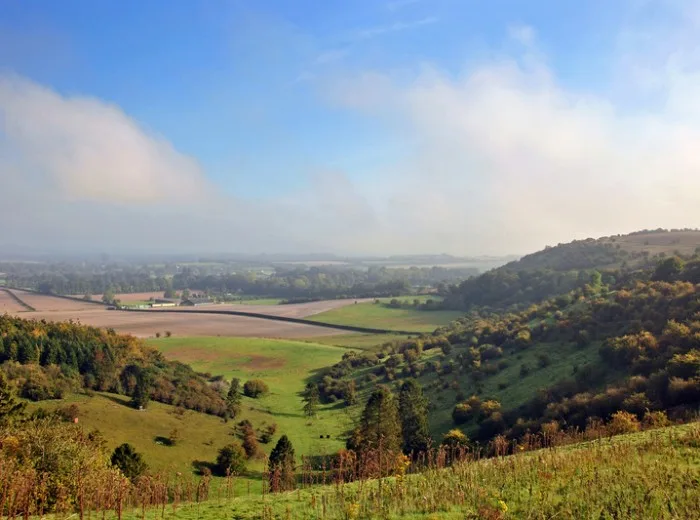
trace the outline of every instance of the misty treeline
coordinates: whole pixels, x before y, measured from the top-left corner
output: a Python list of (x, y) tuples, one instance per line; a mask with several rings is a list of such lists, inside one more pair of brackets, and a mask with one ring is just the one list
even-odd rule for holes
[(133, 336), (117, 334), (111, 329), (100, 329), (71, 322), (51, 322), (21, 319), (5, 315), (0, 317), (0, 367), (14, 386), (21, 397), (36, 401), (61, 398), (74, 390), (105, 391), (131, 396), (134, 407), (146, 406), (150, 399), (202, 412), (223, 416), (228, 413), (228, 407), (221, 390), (184, 364), (166, 360), (163, 355)]
[(17, 264), (2, 264), (0, 268), (5, 273), (7, 286), (31, 289), (47, 294), (74, 295), (98, 295), (109, 291), (116, 293), (151, 292), (189, 289), (224, 298), (238, 295), (267, 296), (292, 299), (297, 298), (325, 298), (398, 296), (408, 294), (416, 287), (435, 287), (457, 282), (479, 273), (476, 268), (415, 267), (405, 268), (390, 268), (383, 266), (374, 266), (364, 269), (348, 266), (302, 267), (278, 267), (270, 274), (264, 274), (260, 270), (231, 268), (221, 273), (221, 266), (216, 269), (194, 266), (171, 267), (170, 269), (119, 265), (101, 267), (73, 265)]

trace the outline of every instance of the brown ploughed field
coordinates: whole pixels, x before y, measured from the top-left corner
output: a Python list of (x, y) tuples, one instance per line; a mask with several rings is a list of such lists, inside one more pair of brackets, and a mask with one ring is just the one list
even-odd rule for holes
[[(177, 336), (231, 336), (285, 338), (308, 338), (348, 333), (343, 331), (315, 326), (262, 319), (225, 315), (170, 313), (166, 311), (128, 312), (107, 309), (98, 305), (49, 296), (13, 290), (17, 296), (31, 306), (35, 308), (37, 312), (28, 312), (0, 290), (0, 302), (7, 302), (8, 306), (12, 303), (12, 310), (8, 307), (7, 313), (16, 314), (28, 319), (44, 319), (52, 321), (76, 320), (83, 324), (107, 328), (112, 328), (121, 333), (129, 333), (139, 337), (153, 337), (157, 333), (163, 334), (168, 331)], [(354, 300), (341, 301), (315, 302), (295, 305), (275, 306), (214, 305), (196, 308), (202, 310), (246, 310), (266, 314), (268, 308), (278, 310), (283, 307), (289, 307), (293, 309), (284, 309), (285, 315), (301, 317), (339, 306), (339, 303), (353, 304)]]
[(7, 291), (0, 289), (0, 315), (7, 313), (8, 314), (14, 314), (28, 311), (24, 307), (17, 302)]

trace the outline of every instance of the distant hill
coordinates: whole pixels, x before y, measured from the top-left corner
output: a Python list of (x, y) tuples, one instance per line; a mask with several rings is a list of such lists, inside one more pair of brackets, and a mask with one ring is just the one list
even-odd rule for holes
[(646, 264), (650, 258), (667, 255), (690, 256), (700, 251), (700, 230), (666, 230), (660, 229), (652, 231), (645, 230), (625, 235), (620, 235), (591, 239), (579, 240), (547, 248), (543, 250), (523, 257), (517, 261), (506, 264), (504, 268), (517, 271), (524, 270), (551, 269), (557, 271), (566, 271), (576, 269), (604, 269), (620, 267), (624, 264), (630, 266)]
[(643, 418), (648, 411), (662, 410), (679, 419), (696, 412), (700, 398), (700, 254), (685, 262), (671, 257), (628, 278), (618, 276), (592, 277), (580, 287), (516, 312), (475, 311), (431, 335), (385, 344), (380, 352), (348, 355), (328, 372), (321, 385), (322, 395), (341, 397), (350, 379), (361, 395), (382, 383), (397, 389), (404, 379), (414, 377), (421, 383), (430, 402), (430, 422), (435, 436), (457, 425), (482, 443), (501, 433), (514, 440), (553, 421), (562, 427), (586, 428), (590, 420), (607, 421), (620, 409)]
[(516, 305), (523, 306), (555, 296), (583, 286), (588, 283), (594, 271), (602, 272), (603, 278), (625, 276), (634, 271), (654, 267), (662, 257), (673, 256), (688, 258), (700, 252), (700, 230), (660, 230), (645, 230), (629, 234), (592, 239), (579, 240), (547, 248), (467, 280), (451, 288), (445, 296), (445, 306), (456, 309), (467, 309), (484, 306), (500, 308)]

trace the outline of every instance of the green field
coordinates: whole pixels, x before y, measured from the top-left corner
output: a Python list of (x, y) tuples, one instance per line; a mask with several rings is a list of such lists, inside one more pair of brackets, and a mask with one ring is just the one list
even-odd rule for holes
[(395, 308), (390, 308), (380, 303), (359, 303), (313, 315), (310, 320), (340, 325), (347, 325), (394, 330), (422, 332), (431, 332), (437, 328), (446, 325), (462, 316), (461, 312), (440, 310), (432, 311), (425, 311), (413, 309)]
[(225, 303), (235, 304), (254, 305), (278, 305), (285, 299), (279, 298), (249, 298), (243, 297), (242, 299), (229, 301)]
[[(685, 519), (696, 518), (700, 505), (700, 495), (697, 491), (700, 480), (700, 425), (694, 423), (686, 425), (598, 440), (577, 445), (490, 459), (475, 463), (460, 463), (449, 469), (434, 469), (399, 480), (391, 478), (315, 488), (263, 497), (257, 496), (212, 500), (199, 504), (182, 504), (175, 513), (170, 505), (163, 510), (165, 518), (185, 520), (231, 518), (239, 520), (263, 518), (274, 519), (319, 519), (336, 520), (373, 518), (449, 520), (486, 518), (503, 520), (511, 518), (545, 519), (550, 518), (573, 519), (625, 518)], [(128, 519), (142, 519), (142, 510), (127, 514)]]
[(333, 345), (371, 351), (378, 350), (380, 346), (388, 342), (397, 341), (401, 341), (407, 339), (412, 336), (396, 334), (374, 334), (353, 333), (349, 334), (342, 334), (309, 338), (308, 341), (328, 345)]
[[(249, 379), (258, 378), (264, 380), (270, 388), (270, 395), (257, 399), (243, 398), (243, 418), (250, 416), (255, 427), (263, 420), (278, 423), (278, 433), (276, 438), (286, 433), (293, 442), (297, 454), (320, 454), (333, 452), (344, 446), (344, 434), (352, 426), (352, 419), (347, 408), (335, 404), (321, 405), (317, 417), (312, 420), (304, 416), (301, 393), (307, 381), (314, 377), (319, 369), (329, 366), (340, 360), (347, 349), (340, 347), (307, 342), (251, 338), (213, 337), (173, 338), (150, 339), (148, 343), (158, 348), (167, 358), (187, 363), (198, 371), (224, 376), (228, 379), (235, 377), (243, 382)], [(321, 435), (331, 435), (330, 439), (320, 439)]]

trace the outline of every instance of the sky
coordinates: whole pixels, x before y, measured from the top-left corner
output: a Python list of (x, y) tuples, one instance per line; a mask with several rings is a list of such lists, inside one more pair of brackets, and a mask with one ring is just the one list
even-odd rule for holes
[(562, 242), (650, 228), (700, 227), (700, 3), (694, 0), (352, 0), (201, 0), (100, 1), (0, 0), (0, 249), (25, 248), (40, 252), (241, 253), (334, 253), (344, 255), (433, 253), (465, 255), (525, 254)]

